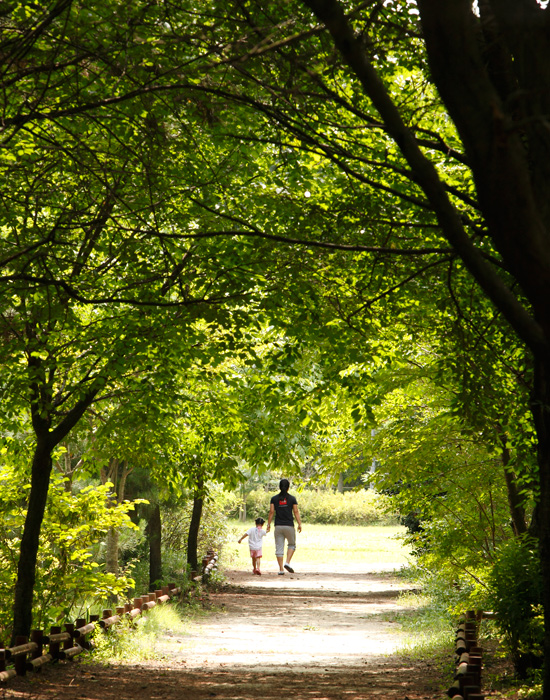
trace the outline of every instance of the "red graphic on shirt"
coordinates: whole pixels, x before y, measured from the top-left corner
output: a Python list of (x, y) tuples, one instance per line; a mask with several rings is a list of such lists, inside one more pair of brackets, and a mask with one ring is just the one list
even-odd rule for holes
[(283, 500), (279, 500), (279, 506), (286, 506), (287, 504), (287, 500), (285, 499)]

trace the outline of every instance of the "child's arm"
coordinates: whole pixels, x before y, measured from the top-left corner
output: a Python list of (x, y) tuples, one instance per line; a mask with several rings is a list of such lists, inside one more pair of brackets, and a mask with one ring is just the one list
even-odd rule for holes
[(241, 542), (244, 538), (248, 536), (248, 532), (247, 532), (245, 533), (244, 533), (238, 541), (240, 544)]

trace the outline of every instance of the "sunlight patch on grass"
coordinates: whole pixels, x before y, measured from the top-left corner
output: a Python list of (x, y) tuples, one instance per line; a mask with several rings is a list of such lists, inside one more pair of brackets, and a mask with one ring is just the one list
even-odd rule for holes
[(429, 659), (444, 668), (446, 674), (452, 673), (454, 659), (453, 655), (455, 632), (450, 615), (435, 603), (431, 597), (411, 592), (403, 592), (398, 600), (401, 610), (387, 614), (386, 618), (399, 625), (405, 636), (397, 654), (417, 659)]
[[(297, 551), (295, 556), (300, 560), (301, 565), (327, 564), (333, 561), (336, 565), (347, 564), (371, 565), (375, 567), (393, 565), (397, 568), (406, 567), (410, 564), (410, 552), (401, 539), (406, 530), (403, 526), (356, 526), (304, 524), (302, 533), (297, 533)], [(236, 541), (248, 529), (253, 526), (254, 522), (242, 523), (232, 521), (232, 535), (226, 544), (222, 555), (223, 563), (227, 566), (237, 568), (248, 568), (250, 564), (249, 550), (246, 538), (240, 545)], [(274, 559), (273, 529), (263, 540), (263, 561)]]
[(157, 658), (156, 642), (158, 638), (167, 633), (184, 634), (189, 628), (189, 621), (184, 620), (175, 607), (170, 605), (159, 605), (135, 621), (123, 620), (118, 624), (107, 631), (98, 629), (94, 634), (94, 648), (93, 661), (103, 663), (133, 663)]

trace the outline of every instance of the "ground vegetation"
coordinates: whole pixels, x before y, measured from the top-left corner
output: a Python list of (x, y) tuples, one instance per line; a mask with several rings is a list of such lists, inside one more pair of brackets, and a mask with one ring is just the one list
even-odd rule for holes
[[(433, 437), (444, 421), (453, 465), (478, 463), (484, 476), (480, 513), (496, 491), (484, 488), (499, 473), (498, 497), (507, 499), (513, 538), (535, 537), (540, 553), (547, 658), (550, 650), (550, 510), (548, 250), (547, 8), (537, 1), (404, 0), (369, 4), (323, 0), (191, 4), (99, 2), (91, 9), (71, 0), (57, 0), (36, 11), (22, 1), (1, 9), (2, 165), (9, 186), (2, 189), (0, 251), (3, 450), (20, 458), (21, 483), (30, 485), (15, 580), (14, 635), (30, 629), (38, 552), (55, 452), (96, 408), (112, 400), (114, 413), (143, 390), (156, 397), (178, 379), (178, 390), (149, 401), (151, 416), (184, 404), (172, 399), (188, 392), (180, 426), (187, 439), (185, 455), (164, 464), (171, 483), (188, 478), (199, 502), (209, 477), (237, 481), (254, 460), (239, 464), (207, 406), (195, 401), (205, 388), (182, 380), (193, 367), (225, 389), (235, 377), (216, 371), (231, 357), (241, 373), (267, 367), (268, 378), (254, 383), (261, 400), (230, 435), (248, 446), (255, 438), (270, 462), (284, 463), (284, 446), (292, 445), (296, 471), (308, 450), (316, 474), (337, 474), (357, 462), (376, 423), (374, 408), (391, 395), (387, 377), (432, 356), (428, 374), (394, 392), (433, 391), (434, 396), (415, 414), (432, 418)], [(269, 431), (271, 410), (280, 401), (288, 418)], [(258, 352), (258, 337), (276, 353)], [(425, 447), (436, 442), (418, 430)]]

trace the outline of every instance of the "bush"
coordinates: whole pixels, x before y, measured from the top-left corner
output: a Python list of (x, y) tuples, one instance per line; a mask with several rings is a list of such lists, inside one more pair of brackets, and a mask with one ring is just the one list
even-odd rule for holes
[[(66, 479), (54, 472), (49, 489), (48, 502), (40, 536), (34, 593), (33, 628), (43, 628), (52, 625), (57, 620), (80, 615), (83, 607), (90, 602), (107, 599), (112, 596), (124, 595), (134, 583), (126, 571), (120, 576), (105, 572), (104, 567), (93, 560), (93, 553), (110, 528), (134, 529), (128, 513), (134, 508), (132, 503), (114, 504), (110, 501), (110, 485), (84, 487), (75, 494), (66, 489)], [(7, 466), (0, 469), (0, 517), (3, 525), (0, 535), (0, 634), (5, 637), (12, 626), (13, 587), (15, 582), (21, 534), (26, 514), (23, 488), (18, 474)]]
[(512, 657), (516, 671), (521, 678), (526, 678), (530, 670), (541, 666), (543, 658), (543, 637), (544, 633), (542, 609), (542, 577), (539, 556), (536, 541), (531, 538), (527, 538), (510, 540), (501, 547), (489, 578), (490, 594), (490, 602), (497, 617), (496, 624), (503, 635)]
[[(192, 497), (172, 508), (166, 507), (162, 509), (163, 572), (166, 583), (177, 580), (179, 584), (185, 585), (187, 573), (187, 540), (193, 505)], [(221, 553), (229, 532), (226, 513), (234, 504), (234, 496), (225, 492), (220, 487), (212, 486), (204, 503), (198, 540), (198, 555), (199, 561), (206, 553), (209, 548)], [(135, 578), (141, 585), (146, 587), (148, 578), (147, 562), (145, 561), (142, 567), (136, 567), (133, 571)]]
[[(304, 522), (316, 524), (363, 525), (388, 525), (397, 523), (397, 518), (394, 514), (389, 512), (389, 498), (370, 490), (353, 491), (342, 493), (323, 490), (305, 490), (298, 493), (293, 492), (297, 498), (301, 516)], [(264, 490), (259, 489), (249, 493), (246, 498), (247, 512), (248, 519), (253, 520), (258, 517), (266, 519), (269, 511), (269, 501), (273, 493), (268, 493)], [(232, 510), (231, 515), (237, 515)]]
[(186, 629), (185, 624), (174, 605), (159, 605), (135, 621), (124, 619), (119, 623), (106, 631), (98, 627), (93, 634), (94, 648), (94, 656), (93, 660), (105, 663), (132, 662), (151, 660), (158, 656), (157, 647), (158, 639), (168, 632), (183, 633)]

